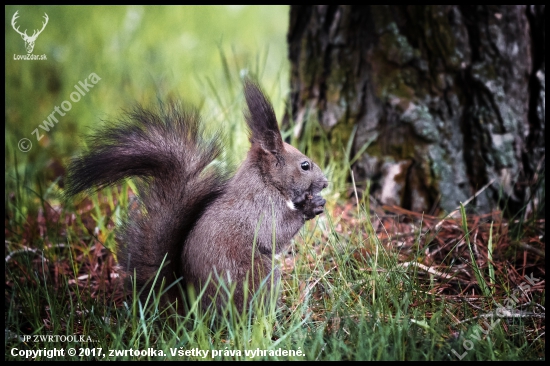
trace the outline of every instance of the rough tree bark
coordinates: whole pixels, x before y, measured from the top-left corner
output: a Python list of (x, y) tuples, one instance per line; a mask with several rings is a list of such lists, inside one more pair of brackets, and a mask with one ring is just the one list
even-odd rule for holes
[(514, 212), (525, 205), (533, 182), (544, 167), (545, 89), (545, 50), (544, 6), (467, 6), (291, 6), (288, 39), (291, 68), (291, 108), (297, 134), (313, 116), (333, 139), (354, 138), (352, 156), (366, 144), (371, 143), (353, 167), (356, 182), (372, 181), (371, 192), (382, 204), (395, 204), (417, 211), (433, 212), (438, 207), (450, 212), (488, 183), (495, 181), (470, 204), (483, 213), (504, 205)]

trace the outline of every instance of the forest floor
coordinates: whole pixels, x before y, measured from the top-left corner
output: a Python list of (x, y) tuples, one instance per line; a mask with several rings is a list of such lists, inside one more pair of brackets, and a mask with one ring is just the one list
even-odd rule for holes
[[(443, 218), (408, 211), (398, 207), (380, 206), (361, 210), (352, 202), (330, 206), (330, 212), (307, 224), (305, 234), (298, 236), (293, 246), (281, 259), (284, 280), (282, 317), (291, 318), (295, 312), (302, 312), (302, 326), (311, 332), (322, 328), (323, 337), (349, 338), (326, 353), (328, 359), (339, 358), (348, 359), (369, 358), (358, 353), (345, 355), (336, 350), (357, 340), (348, 327), (375, 320), (388, 323), (399, 317), (398, 327), (409, 316), (409, 327), (417, 325), (420, 333), (415, 336), (434, 338), (439, 350), (426, 358), (475, 359), (513, 359), (528, 356), (535, 359), (544, 358), (545, 328), (545, 219), (505, 221), (499, 211), (484, 215), (468, 215), (465, 222), (459, 210)], [(123, 277), (116, 265), (115, 255), (104, 243), (112, 240), (117, 199), (104, 199), (100, 193), (97, 200), (84, 199), (70, 211), (44, 202), (35, 216), (28, 216), (22, 225), (14, 228), (6, 218), (5, 284), (6, 322), (7, 347), (23, 335), (46, 334), (69, 334), (88, 336), (95, 324), (79, 320), (93, 306), (110, 315), (132, 303), (123, 286)], [(481, 339), (485, 348), (489, 343), (510, 342), (498, 352), (477, 352)], [(76, 313), (63, 320), (52, 310), (59, 307)], [(421, 359), (418, 353), (406, 351), (395, 359)], [(424, 347), (418, 341), (414, 346), (404, 344), (397, 348)], [(315, 359), (323, 359), (324, 345)], [(346, 298), (338, 306), (334, 298)], [(518, 347), (508, 355), (505, 349)], [(98, 226), (98, 216), (106, 217)], [(30, 349), (45, 345), (31, 344)]]

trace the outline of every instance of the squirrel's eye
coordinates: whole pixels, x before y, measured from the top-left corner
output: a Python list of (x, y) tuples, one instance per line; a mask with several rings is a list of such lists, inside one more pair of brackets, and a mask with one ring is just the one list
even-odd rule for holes
[(301, 167), (303, 171), (304, 170), (306, 171), (310, 169), (310, 163), (306, 161), (305, 161), (301, 163)]

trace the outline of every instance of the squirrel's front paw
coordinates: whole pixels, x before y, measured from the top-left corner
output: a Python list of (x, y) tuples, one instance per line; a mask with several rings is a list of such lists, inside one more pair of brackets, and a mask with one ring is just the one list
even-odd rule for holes
[(302, 211), (306, 220), (312, 219), (316, 216), (320, 214), (324, 211), (324, 206), (327, 201), (318, 195), (313, 196), (311, 195), (306, 195), (306, 197)]

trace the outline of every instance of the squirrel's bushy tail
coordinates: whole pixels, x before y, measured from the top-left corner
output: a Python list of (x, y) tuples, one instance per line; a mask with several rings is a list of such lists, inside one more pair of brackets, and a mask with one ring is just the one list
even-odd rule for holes
[(107, 124), (88, 139), (89, 151), (71, 161), (68, 170), (66, 195), (71, 196), (88, 189), (108, 186), (128, 177), (143, 178), (138, 182), (139, 208), (130, 207), (128, 217), (117, 233), (119, 264), (131, 275), (135, 274), (138, 288), (148, 289), (166, 255), (165, 264), (157, 281), (157, 287), (164, 276), (169, 283), (181, 276), (180, 261), (182, 248), (188, 234), (205, 209), (222, 193), (229, 176), (210, 164), (221, 154), (220, 137), (216, 136), (210, 139), (205, 139), (198, 114), (183, 112), (175, 104), (168, 107), (161, 107), (159, 114), (139, 107), (128, 113), (125, 119), (114, 124)]

